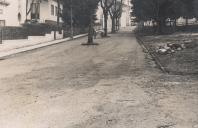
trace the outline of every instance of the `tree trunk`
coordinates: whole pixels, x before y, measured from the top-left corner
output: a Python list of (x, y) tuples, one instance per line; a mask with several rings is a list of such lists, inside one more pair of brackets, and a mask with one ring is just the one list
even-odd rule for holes
[(93, 33), (92, 35), (93, 32), (92, 31), (94, 30), (90, 30), (93, 28), (89, 27), (88, 40), (87, 44), (88, 43), (89, 44), (93, 44)]
[(115, 22), (116, 22), (115, 25), (116, 23), (116, 28), (115, 28), (117, 32), (118, 30), (118, 19), (116, 17)]
[(114, 19), (116, 20), (116, 31), (118, 31), (119, 27), (119, 22), (118, 18)]
[(116, 26), (115, 19), (116, 18), (112, 17), (112, 26), (111, 33), (115, 33), (116, 31)]
[(107, 25), (108, 15), (108, 11), (104, 11), (104, 37), (107, 37)]
[(88, 44), (93, 44), (93, 36), (94, 32), (93, 27), (93, 23), (92, 19), (93, 21), (92, 16), (90, 20), (91, 22), (89, 25), (88, 39), (88, 43), (87, 41)]
[(117, 20), (118, 27), (117, 31), (121, 30), (120, 29), (120, 26), (119, 17)]
[(117, 17), (115, 20), (115, 31), (117, 31)]

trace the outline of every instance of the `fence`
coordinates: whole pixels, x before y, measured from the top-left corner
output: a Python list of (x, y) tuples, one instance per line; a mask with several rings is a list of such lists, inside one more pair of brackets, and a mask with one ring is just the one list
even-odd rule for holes
[(197, 22), (192, 23), (188, 23), (188, 25), (184, 24), (179, 24), (177, 23), (175, 27), (173, 24), (172, 24), (168, 22), (167, 22), (165, 26), (162, 26), (161, 31), (161, 33), (158, 32), (159, 29), (158, 26), (154, 25), (149, 25), (141, 24), (139, 23), (135, 31), (137, 33), (141, 35), (147, 35), (145, 36), (160, 34), (171, 34), (175, 32), (198, 32), (198, 26)]

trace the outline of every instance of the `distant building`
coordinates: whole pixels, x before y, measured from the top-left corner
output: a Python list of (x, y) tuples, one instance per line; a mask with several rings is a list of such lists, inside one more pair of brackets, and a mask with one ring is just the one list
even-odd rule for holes
[[(31, 22), (45, 23), (52, 24), (56, 24), (57, 19), (58, 7), (57, 0), (0, 0), (0, 26), (20, 26), (26, 22), (26, 21)], [(63, 7), (62, 3), (60, 6), (60, 11), (62, 11)], [(63, 23), (62, 19), (60, 17), (60, 22)]]
[(122, 15), (120, 19), (120, 26), (122, 27), (126, 27), (131, 25), (131, 10), (132, 4), (131, 6), (130, 0), (123, 0), (123, 10)]
[(186, 23), (189, 24), (193, 24), (197, 23), (197, 19), (196, 18), (188, 19), (187, 20), (181, 17), (177, 19), (177, 25), (185, 25)]
[[(123, 0), (123, 5), (122, 12), (123, 10), (120, 20), (120, 27), (126, 27), (131, 25), (131, 15), (130, 17), (131, 13), (131, 7), (130, 0)], [(102, 8), (101, 7), (99, 2), (97, 13), (96, 13), (98, 21), (97, 19), (96, 23), (100, 25), (100, 29), (104, 29), (104, 17)], [(112, 23), (110, 16), (108, 18), (108, 24), (107, 22), (108, 26), (108, 31), (111, 31)]]

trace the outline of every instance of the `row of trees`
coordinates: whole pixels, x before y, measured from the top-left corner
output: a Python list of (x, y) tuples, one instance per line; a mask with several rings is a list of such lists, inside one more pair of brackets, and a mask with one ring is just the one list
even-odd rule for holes
[(111, 28), (112, 28), (111, 32), (113, 33), (117, 32), (115, 31), (118, 30), (119, 25), (119, 21), (121, 17), (122, 11), (123, 0), (100, 0), (100, 4), (102, 8), (104, 16), (104, 35), (106, 38), (107, 34), (107, 27), (108, 29), (107, 24), (108, 17), (110, 14), (111, 21), (112, 19), (112, 24)]
[[(54, 31), (54, 39), (56, 39), (56, 32), (61, 30), (60, 22), (60, 18), (61, 16), (64, 21), (65, 25), (65, 27), (67, 26), (71, 28), (76, 27), (74, 28), (79, 28), (82, 30), (80, 31), (85, 31), (86, 28), (90, 28), (89, 29), (88, 43), (92, 43), (93, 41), (94, 28), (94, 24), (96, 19), (96, 12), (99, 4), (100, 4), (103, 11), (104, 19), (104, 35), (102, 36), (106, 37), (107, 35), (107, 31), (108, 25), (107, 27), (107, 22), (109, 15), (110, 15), (112, 22), (112, 33), (115, 33), (118, 28), (119, 24), (119, 20), (121, 16), (122, 12), (122, 0), (56, 0), (58, 4), (57, 21), (57, 26)], [(28, 15), (32, 9), (32, 7), (31, 6), (28, 10), (28, 5), (29, 1), (27, 0), (26, 1), (26, 20)], [(37, 2), (39, 6), (40, 0), (32, 0), (31, 3), (33, 3)], [(61, 3), (63, 3), (63, 12), (61, 12), (60, 7)], [(71, 35), (73, 35), (73, 29), (71, 29)], [(37, 18), (39, 14), (36, 14)]]
[(96, 19), (96, 12), (99, 0), (64, 0), (63, 3), (64, 6), (63, 11), (62, 17), (64, 21), (65, 24), (71, 27), (70, 25), (75, 26), (77, 28), (82, 28), (80, 29), (85, 30), (85, 28), (89, 28), (88, 44), (93, 42), (93, 36), (92, 36), (94, 32), (93, 33), (93, 28), (94, 22)]
[(111, 32), (114, 33), (119, 29), (119, 21), (121, 17), (122, 13), (123, 0), (117, 1), (119, 0), (113, 0), (113, 5), (110, 9), (109, 12), (112, 22), (112, 28)]
[(186, 21), (191, 18), (197, 18), (198, 16), (198, 0), (131, 0), (131, 2), (133, 6), (132, 8), (133, 12), (133, 16), (135, 16), (137, 21), (152, 21), (156, 23), (158, 27), (158, 32), (161, 33), (162, 31), (163, 26), (166, 26), (165, 23), (168, 18), (174, 21), (174, 25), (176, 25), (176, 19), (182, 17), (186, 19)]
[[(93, 39), (94, 29), (93, 29), (96, 18), (96, 12), (98, 8), (98, 4), (100, 4), (103, 10), (104, 20), (104, 36), (107, 36), (107, 23), (109, 13), (112, 20), (112, 32), (114, 33), (116, 30), (116, 24), (118, 24), (118, 20), (121, 16), (122, 4), (122, 0), (63, 0), (64, 7), (62, 17), (64, 21), (67, 25), (71, 25), (71, 24), (78, 28), (84, 29), (88, 27), (89, 28), (88, 43), (93, 43)], [(71, 10), (72, 12), (72, 18), (71, 15)]]

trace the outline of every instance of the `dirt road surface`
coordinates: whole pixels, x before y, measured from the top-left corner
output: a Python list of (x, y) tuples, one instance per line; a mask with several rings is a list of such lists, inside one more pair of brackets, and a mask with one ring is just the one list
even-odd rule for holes
[(0, 61), (0, 128), (198, 128), (198, 78), (195, 76), (176, 76), (164, 74), (158, 69), (150, 56), (144, 52), (136, 40), (131, 28), (126, 28), (108, 38), (94, 40), (100, 45), (96, 46), (81, 46), (80, 43), (85, 43), (87, 39), (83, 38), (48, 47), (25, 53)]

